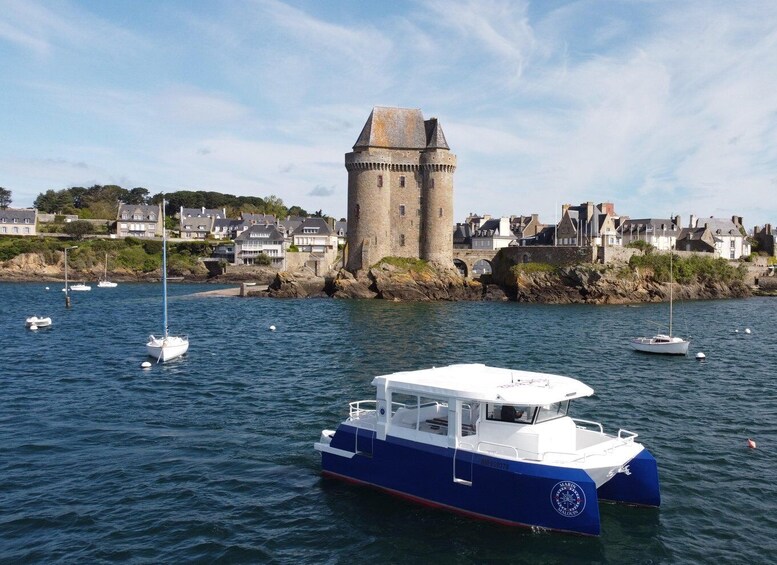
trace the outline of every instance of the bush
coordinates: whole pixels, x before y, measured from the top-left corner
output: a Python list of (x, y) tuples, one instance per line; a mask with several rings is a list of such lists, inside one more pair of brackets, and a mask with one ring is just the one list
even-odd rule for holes
[(696, 282), (704, 283), (709, 282), (731, 282), (735, 280), (743, 280), (746, 272), (746, 266), (732, 267), (727, 260), (720, 258), (706, 257), (699, 255), (692, 255), (688, 257), (673, 256), (673, 263), (670, 271), (670, 257), (668, 253), (636, 255), (630, 258), (629, 265), (632, 269), (640, 268), (652, 270), (654, 280), (661, 282), (669, 282), (672, 277), (676, 281), (685, 284)]
[(293, 244), (288, 247), (287, 252), (299, 252), (299, 248), (295, 245)]
[(259, 253), (254, 260), (254, 264), (262, 266), (268, 266), (272, 264), (272, 260), (267, 254), (263, 253)]
[(655, 251), (655, 247), (651, 244), (645, 241), (641, 240), (637, 240), (631, 242), (624, 247), (628, 248), (632, 248), (641, 250), (644, 254), (651, 254)]
[(94, 233), (94, 229), (90, 222), (82, 220), (79, 220), (67, 223), (63, 227), (63, 232), (72, 236), (76, 240), (81, 240), (85, 235)]

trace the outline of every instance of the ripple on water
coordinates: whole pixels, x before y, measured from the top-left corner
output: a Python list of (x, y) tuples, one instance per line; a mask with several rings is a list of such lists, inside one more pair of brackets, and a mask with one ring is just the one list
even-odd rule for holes
[[(692, 337), (691, 352), (705, 351), (707, 361), (639, 355), (626, 347), (628, 337), (655, 332), (654, 321), (665, 322), (666, 305), (645, 305), (639, 308), (502, 304), (305, 300), (227, 300), (184, 296), (200, 287), (171, 286), (171, 326), (189, 333), (193, 348), (181, 361), (140, 370), (147, 333), (159, 330), (159, 291), (155, 285), (121, 285), (115, 292), (76, 297), (70, 310), (39, 285), (0, 285), (0, 315), (20, 322), (0, 336), (9, 369), (0, 378), (0, 533), (4, 560), (41, 562), (186, 561), (338, 563), (353, 560), (461, 562), (504, 561), (507, 557), (542, 562), (760, 562), (777, 551), (776, 472), (777, 403), (771, 390), (775, 344), (773, 321), (777, 302), (766, 299), (676, 304), (676, 330)], [(347, 415), (349, 401), (375, 397), (370, 382), (375, 375), (457, 362), (473, 362), (566, 374), (582, 379), (596, 390), (594, 397), (573, 404), (574, 416), (601, 421), (607, 430), (632, 429), (659, 460), (663, 505), (657, 510), (602, 504), (602, 537), (593, 539), (499, 526), (420, 506), (375, 491), (320, 477), (320, 457), (311, 449), (322, 428), (332, 428)], [(23, 320), (34, 310), (54, 317), (54, 327), (37, 335), (24, 329)], [(760, 442), (757, 450), (746, 449), (747, 436)]]

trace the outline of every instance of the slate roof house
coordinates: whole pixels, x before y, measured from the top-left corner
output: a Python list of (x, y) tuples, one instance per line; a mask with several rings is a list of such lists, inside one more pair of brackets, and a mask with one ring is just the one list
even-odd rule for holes
[(517, 216), (510, 216), (510, 227), (517, 239), (521, 239), (537, 235), (545, 226), (538, 220), (538, 214), (532, 214), (528, 216), (519, 215)]
[(773, 257), (777, 255), (777, 230), (773, 229), (771, 224), (767, 224), (760, 230), (759, 226), (755, 226), (753, 234), (754, 239), (758, 242), (758, 250), (764, 252)]
[(667, 251), (675, 248), (676, 242), (681, 230), (680, 219), (680, 215), (670, 219), (651, 218), (635, 219), (629, 218), (622, 222), (619, 230), (622, 237), (622, 245), (625, 246), (635, 241), (644, 241), (659, 250), (663, 250)]
[(251, 265), (255, 263), (256, 257), (261, 254), (269, 256), (273, 267), (283, 268), (285, 259), (284, 236), (273, 226), (254, 224), (238, 235), (235, 239), (234, 260), (235, 264)]
[(117, 236), (122, 237), (153, 238), (162, 236), (164, 227), (162, 207), (161, 203), (157, 205), (148, 205), (128, 204), (120, 203), (117, 215)]
[(36, 227), (37, 223), (37, 209), (33, 208), (19, 209), (7, 208), (5, 209), (0, 209), (0, 235), (9, 235), (32, 236), (37, 235)]
[(507, 216), (497, 219), (491, 219), (482, 224), (480, 228), (472, 235), (472, 250), (496, 250), (508, 247), (516, 239), (510, 227), (510, 220)]
[(204, 240), (210, 235), (213, 229), (215, 219), (221, 219), (226, 218), (226, 209), (187, 208), (181, 207), (179, 216), (180, 220), (180, 237), (186, 239), (193, 239)]
[(466, 223), (457, 223), (454, 229), (453, 238), (453, 245), (454, 249), (471, 249), (472, 245), (472, 230), (470, 224), (465, 222)]
[(338, 244), (338, 237), (331, 229), (327, 223), (323, 218), (316, 217), (312, 218), (306, 218), (292, 233), (292, 243), (301, 251), (315, 253), (336, 253)]
[(676, 240), (675, 249), (679, 251), (688, 251), (710, 253), (715, 253), (715, 240), (710, 229), (705, 226), (698, 228), (682, 228)]
[(555, 244), (562, 246), (621, 245), (621, 237), (615, 223), (617, 217), (614, 212), (614, 207), (612, 203), (607, 202), (594, 205), (591, 201), (575, 206), (567, 204), (562, 205), (562, 217), (557, 227)]
[(691, 220), (691, 227), (707, 227), (711, 232), (715, 240), (715, 254), (720, 257), (725, 259), (734, 260), (744, 256), (749, 256), (751, 252), (751, 247), (746, 237), (742, 221), (742, 217), (734, 216), (730, 219), (716, 218), (712, 217), (708, 218), (696, 218), (692, 215)]

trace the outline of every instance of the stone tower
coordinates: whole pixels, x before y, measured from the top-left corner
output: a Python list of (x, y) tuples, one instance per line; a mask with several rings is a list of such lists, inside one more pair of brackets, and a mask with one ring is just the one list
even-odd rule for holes
[(419, 258), (452, 267), (453, 199), (453, 175), (456, 165), (456, 156), (451, 153), (441, 127), (435, 118), (425, 120), (419, 109), (374, 107), (352, 151), (345, 155), (345, 165), (348, 172), (348, 253), (345, 267), (352, 272), (366, 269), (386, 256)]

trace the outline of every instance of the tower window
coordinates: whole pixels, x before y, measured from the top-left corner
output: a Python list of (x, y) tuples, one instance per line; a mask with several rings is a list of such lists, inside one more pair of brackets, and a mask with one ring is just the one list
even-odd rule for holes
[(377, 180), (377, 187), (379, 188), (383, 187), (383, 175), (378, 175)]
[(429, 188), (434, 188), (434, 178), (430, 178), (428, 184)]
[(404, 234), (400, 234), (399, 239), (400, 246), (405, 246), (405, 236)]
[(400, 216), (405, 216), (405, 207), (404, 205), (400, 205), (399, 208), (399, 212)]
[(399, 179), (399, 186), (402, 188), (406, 187), (405, 186), (405, 176), (400, 176)]
[(357, 204), (356, 206), (355, 215), (357, 220), (359, 219), (360, 213), (360, 205)]
[(441, 208), (443, 207), (439, 208), (439, 217), (443, 217), (443, 208)]

